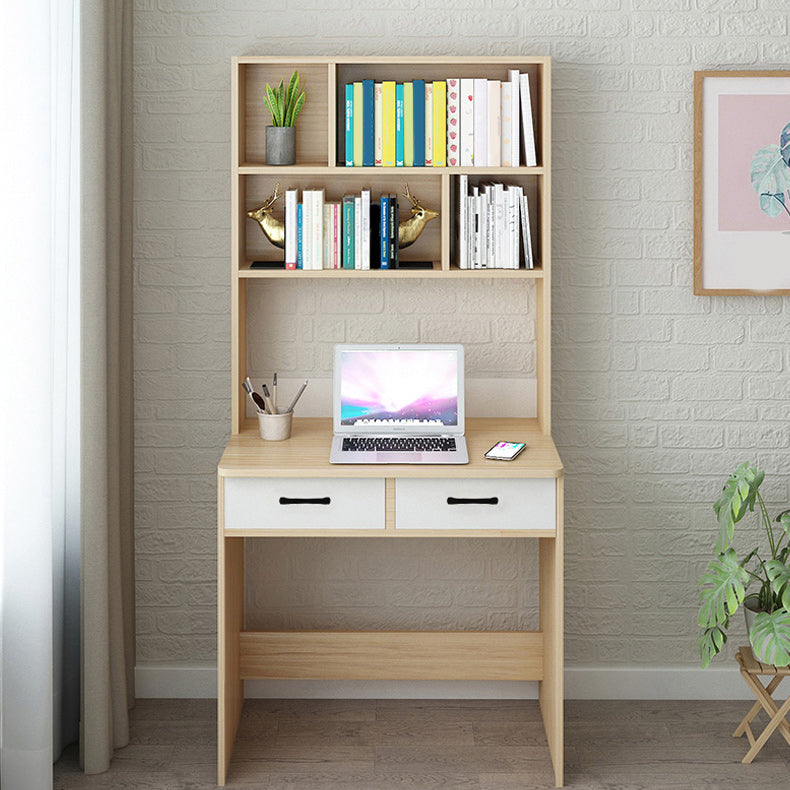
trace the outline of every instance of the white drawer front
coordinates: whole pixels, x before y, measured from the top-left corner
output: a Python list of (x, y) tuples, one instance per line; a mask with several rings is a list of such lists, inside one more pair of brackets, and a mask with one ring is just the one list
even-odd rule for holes
[[(553, 478), (541, 479), (400, 479), (396, 481), (396, 529), (554, 530), (556, 526), (556, 484)], [(468, 500), (483, 500), (478, 502)]]
[(385, 529), (385, 487), (383, 479), (291, 478), (225, 478), (224, 507), (225, 529)]

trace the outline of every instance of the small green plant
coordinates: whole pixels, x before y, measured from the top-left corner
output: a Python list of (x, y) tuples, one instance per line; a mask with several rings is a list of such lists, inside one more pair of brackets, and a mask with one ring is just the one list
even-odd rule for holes
[(297, 119), (304, 105), (305, 99), (305, 91), (299, 92), (300, 79), (298, 72), (294, 71), (287, 87), (284, 91), (282, 79), (277, 89), (273, 89), (268, 82), (266, 86), (266, 94), (264, 98), (267, 107), (272, 116), (273, 125), (283, 127), (294, 126)]
[[(758, 611), (750, 635), (751, 645), (771, 663), (782, 666), (790, 663), (790, 567), (787, 562), (790, 551), (790, 509), (780, 513), (772, 523), (759, 490), (765, 473), (752, 467), (746, 462), (736, 468), (727, 481), (720, 497), (713, 505), (719, 524), (719, 533), (715, 549), (717, 555), (709, 564), (700, 581), (700, 606), (698, 622), (701, 629), (699, 646), (702, 666), (707, 667), (714, 656), (720, 652), (727, 640), (726, 630), (734, 613), (748, 599)], [(732, 545), (735, 526), (748, 512), (753, 512), (757, 508), (767, 539), (770, 558), (762, 559), (760, 547), (754, 548), (740, 561)], [(759, 584), (759, 591), (747, 596), (746, 591), (754, 583)]]

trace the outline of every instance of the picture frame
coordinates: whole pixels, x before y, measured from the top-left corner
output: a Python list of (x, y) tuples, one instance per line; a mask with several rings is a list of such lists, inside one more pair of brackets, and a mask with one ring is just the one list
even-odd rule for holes
[(790, 295), (790, 71), (697, 71), (694, 75), (694, 290), (695, 295), (764, 294)]

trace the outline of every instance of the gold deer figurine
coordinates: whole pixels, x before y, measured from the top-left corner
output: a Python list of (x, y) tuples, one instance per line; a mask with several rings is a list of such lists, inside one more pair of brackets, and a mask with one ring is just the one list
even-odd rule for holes
[[(399, 223), (398, 236), (400, 250), (414, 243), (421, 233), (428, 221), (439, 216), (439, 212), (422, 206), (417, 198), (410, 193), (407, 183), (403, 194), (411, 203), (411, 217)], [(279, 183), (276, 183), (274, 192), (258, 209), (246, 212), (248, 217), (258, 222), (264, 234), (274, 246), (282, 249), (285, 245), (285, 227), (284, 222), (274, 217), (272, 212), (275, 203), (280, 196), (279, 189)]]
[(258, 222), (264, 234), (274, 246), (284, 249), (285, 245), (285, 227), (284, 222), (274, 217), (272, 211), (275, 202), (280, 197), (279, 190), (279, 183), (276, 183), (274, 192), (258, 209), (246, 212), (248, 217)]
[(409, 219), (400, 222), (398, 236), (400, 249), (407, 247), (414, 243), (421, 233), (425, 226), (430, 220), (439, 217), (439, 212), (422, 206), (417, 198), (411, 195), (407, 183), (403, 195), (412, 203), (411, 216)]

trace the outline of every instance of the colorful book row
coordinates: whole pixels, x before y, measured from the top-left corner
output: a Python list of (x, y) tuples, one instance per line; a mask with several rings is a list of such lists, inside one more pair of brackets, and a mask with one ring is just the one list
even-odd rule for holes
[(290, 270), (351, 269), (361, 270), (398, 268), (399, 262), (398, 231), (399, 227), (399, 211), (397, 194), (382, 194), (378, 203), (371, 202), (371, 189), (364, 189), (358, 194), (344, 196), (341, 202), (326, 201), (324, 189), (302, 190), (301, 203), (297, 189), (288, 189), (285, 194), (285, 267)]
[(458, 240), (459, 268), (466, 269), (504, 268), (509, 269), (534, 268), (534, 263), (527, 194), (521, 186), (498, 183), (489, 183), (469, 188), (468, 176), (462, 174), (459, 178), (459, 219)]
[(351, 167), (434, 166), (518, 167), (521, 160), (521, 141), (526, 166), (537, 166), (529, 75), (510, 69), (507, 81), (472, 78), (453, 78), (431, 82), (420, 79), (402, 83), (367, 79), (345, 85), (345, 165)]

